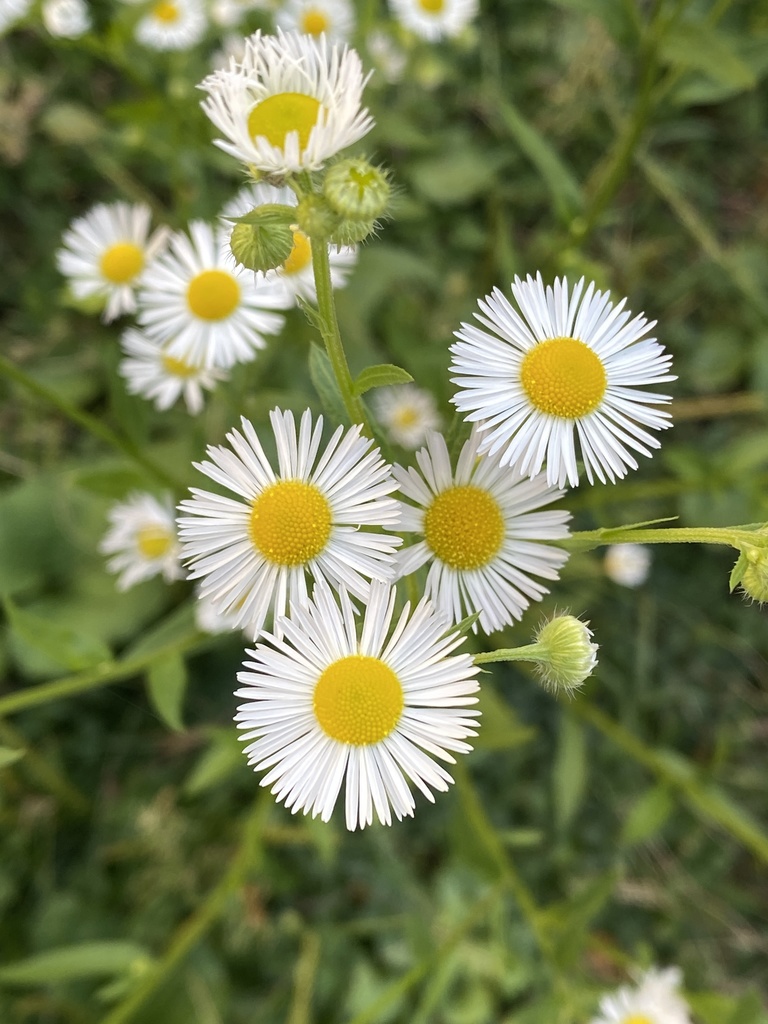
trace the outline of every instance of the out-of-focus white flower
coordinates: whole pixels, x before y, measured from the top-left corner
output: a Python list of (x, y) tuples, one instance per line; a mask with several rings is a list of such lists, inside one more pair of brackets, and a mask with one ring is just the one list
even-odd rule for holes
[(32, 0), (0, 0), (0, 33), (2, 33), (26, 15), (31, 6)]
[(137, 329), (129, 328), (122, 335), (121, 344), (126, 356), (119, 365), (119, 371), (125, 380), (128, 393), (140, 395), (153, 402), (158, 410), (167, 410), (183, 397), (188, 410), (193, 415), (199, 414), (204, 404), (204, 390), (213, 390), (217, 382), (226, 379), (227, 374), (222, 370), (214, 367), (208, 368), (190, 363), (169, 354), (164, 345), (151, 339)]
[(476, 16), (478, 9), (478, 0), (389, 0), (390, 8), (393, 14), (402, 25), (418, 36), (432, 42), (448, 37), (458, 36), (462, 31)]
[(275, 24), (284, 31), (295, 32), (316, 37), (324, 33), (330, 42), (347, 42), (353, 33), (355, 25), (354, 9), (349, 0), (286, 0), (275, 14)]
[(187, 50), (199, 43), (205, 34), (208, 22), (201, 0), (157, 0), (135, 27), (136, 40), (149, 48), (161, 51)]
[(691, 1024), (690, 1011), (686, 1002), (679, 992), (683, 976), (679, 968), (671, 967), (666, 969), (650, 969), (641, 976), (635, 986), (624, 986), (600, 999), (598, 1016), (593, 1018), (590, 1024)]
[(424, 443), (429, 432), (439, 430), (441, 423), (441, 416), (437, 409), (435, 399), (432, 393), (413, 384), (405, 384), (377, 389), (372, 401), (373, 409), (376, 417), (387, 432), (390, 440), (408, 450), (414, 450)]
[(167, 583), (185, 576), (179, 561), (179, 549), (172, 505), (168, 498), (162, 502), (147, 493), (135, 492), (126, 501), (114, 505), (108, 514), (111, 526), (99, 545), (100, 553), (112, 556), (107, 563), (108, 571), (119, 574), (117, 584), (118, 590), (125, 590), (156, 575), (162, 575)]
[(604, 567), (606, 575), (614, 582), (624, 587), (633, 588), (640, 587), (646, 580), (648, 576), (652, 557), (650, 549), (645, 545), (633, 543), (627, 543), (609, 546), (604, 556)]
[(91, 19), (87, 4), (82, 0), (45, 0), (42, 7), (42, 20), (45, 27), (51, 35), (63, 38), (78, 38), (91, 29)]

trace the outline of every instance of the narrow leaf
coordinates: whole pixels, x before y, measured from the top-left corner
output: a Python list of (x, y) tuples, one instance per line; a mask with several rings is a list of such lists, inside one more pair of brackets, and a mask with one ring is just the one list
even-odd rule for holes
[(662, 61), (676, 67), (696, 69), (709, 77), (730, 87), (744, 90), (752, 88), (756, 85), (756, 76), (750, 67), (738, 54), (731, 40), (722, 32), (702, 21), (686, 20), (679, 22), (668, 29), (661, 40), (659, 47), (659, 56)]
[(53, 664), (66, 671), (78, 671), (89, 668), (111, 659), (111, 651), (99, 638), (86, 635), (57, 623), (48, 618), (19, 608), (7, 598), (4, 603), (11, 630), (24, 644), (43, 655)]
[(160, 658), (153, 662), (147, 672), (147, 691), (152, 706), (165, 723), (174, 731), (180, 731), (184, 728), (181, 716), (181, 712), (188, 679), (185, 661), (179, 653), (171, 653)]
[(553, 767), (553, 794), (555, 818), (558, 826), (562, 831), (566, 829), (579, 809), (584, 795), (587, 772), (587, 754), (585, 729), (569, 715), (562, 715), (558, 747)]
[(355, 380), (353, 388), (356, 395), (361, 395), (373, 388), (402, 384), (411, 382), (414, 378), (406, 370), (393, 364), (378, 364), (364, 369)]
[(7, 767), (24, 757), (26, 751), (22, 748), (11, 748), (0, 746), (0, 769)]
[(309, 370), (311, 379), (325, 412), (334, 422), (349, 423), (341, 394), (328, 356), (319, 346), (314, 344), (310, 346), (309, 363)]
[(627, 847), (650, 839), (664, 826), (675, 806), (675, 802), (668, 788), (662, 785), (657, 785), (649, 788), (637, 799), (624, 821), (621, 836), (621, 843)]
[(146, 963), (149, 959), (147, 951), (137, 944), (121, 941), (104, 940), (100, 942), (91, 942), (48, 950), (17, 962), (0, 967), (0, 985), (13, 986), (39, 986), (71, 981), (76, 979), (119, 974), (130, 971), (139, 963)]

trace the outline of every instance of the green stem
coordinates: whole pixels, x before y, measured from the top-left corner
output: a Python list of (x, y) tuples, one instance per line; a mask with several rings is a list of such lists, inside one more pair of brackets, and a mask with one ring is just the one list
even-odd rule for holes
[(311, 243), (312, 259), (319, 317), (318, 324), (346, 411), (352, 424), (362, 424), (364, 433), (371, 437), (372, 433), (360, 397), (354, 393), (354, 386), (344, 350), (339, 330), (331, 279), (329, 255), (327, 242), (312, 238)]
[(768, 540), (768, 534), (759, 539), (754, 529), (735, 527), (655, 528), (641, 529), (629, 527), (601, 528), (590, 531), (577, 531), (561, 543), (565, 547), (581, 551), (589, 550), (602, 545), (628, 543), (658, 544), (665, 543), (687, 543), (720, 544), (740, 549), (744, 545), (760, 546)]
[(186, 485), (175, 478), (162, 467), (146, 456), (134, 442), (117, 434), (94, 417), (78, 408), (60, 396), (52, 389), (36, 380), (9, 360), (0, 355), (0, 372), (10, 379), (55, 408), (67, 418), (93, 435), (121, 452), (149, 473), (165, 486), (180, 491), (186, 490)]
[(476, 664), (482, 664), (505, 661), (547, 661), (549, 656), (547, 651), (538, 642), (517, 648), (507, 649), (501, 649), (475, 654), (474, 659)]

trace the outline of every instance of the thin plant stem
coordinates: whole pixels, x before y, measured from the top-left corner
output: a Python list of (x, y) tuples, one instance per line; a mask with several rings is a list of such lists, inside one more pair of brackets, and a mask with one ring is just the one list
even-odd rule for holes
[(742, 527), (646, 528), (635, 528), (631, 527), (601, 528), (590, 531), (576, 531), (568, 538), (560, 542), (564, 547), (582, 551), (589, 550), (602, 545), (628, 543), (658, 544), (667, 543), (688, 543), (719, 544), (740, 548), (744, 545), (761, 546), (768, 543), (768, 534), (761, 538), (753, 528)]

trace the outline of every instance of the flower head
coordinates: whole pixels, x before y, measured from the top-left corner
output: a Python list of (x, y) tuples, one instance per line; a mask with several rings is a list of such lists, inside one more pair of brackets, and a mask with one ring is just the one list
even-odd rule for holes
[(120, 574), (117, 583), (118, 589), (125, 590), (145, 580), (160, 574), (168, 582), (185, 577), (179, 561), (179, 550), (172, 506), (168, 498), (161, 502), (150, 494), (137, 492), (124, 501), (113, 506), (108, 515), (111, 526), (99, 545), (101, 553), (114, 556), (107, 563), (108, 571)]
[(591, 642), (593, 634), (586, 623), (571, 615), (566, 614), (555, 616), (540, 627), (536, 635), (536, 643), (542, 655), (534, 660), (533, 667), (543, 685), (550, 690), (570, 692), (581, 686), (594, 670), (597, 664), (598, 645)]
[(91, 20), (87, 4), (82, 0), (45, 0), (41, 13), (44, 26), (51, 35), (62, 38), (78, 38), (87, 32), (91, 26)]
[(0, 33), (13, 26), (13, 24), (25, 16), (30, 9), (32, 0), (0, 0)]
[(453, 780), (437, 759), (454, 764), (453, 752), (465, 753), (471, 749), (466, 739), (475, 735), (478, 712), (467, 708), (476, 702), (478, 669), (468, 654), (453, 654), (464, 638), (445, 632), (447, 624), (425, 598), (411, 614), (407, 604), (390, 635), (395, 603), (395, 589), (381, 583), (372, 583), (360, 629), (346, 590), (340, 589), (340, 607), (327, 586), (318, 582), (311, 602), (293, 606), (290, 617), (280, 621), (284, 640), (268, 635), (248, 656), (236, 695), (245, 699), (236, 716), (249, 762), (258, 771), (268, 771), (261, 780), (286, 807), (329, 820), (343, 784), (345, 788), (346, 826), (351, 830), (371, 824), (374, 814), (383, 825), (413, 814), (415, 803), (407, 778), (432, 802), (432, 790), (445, 791)]
[(161, 51), (188, 50), (202, 40), (207, 28), (207, 18), (200, 0), (156, 0), (136, 26), (135, 34), (137, 41), (152, 49)]
[(347, 42), (355, 29), (355, 12), (350, 0), (286, 0), (278, 10), (275, 16), (275, 23), (279, 29), (288, 32), (295, 32), (318, 38), (322, 33), (332, 42)]
[(391, 441), (408, 450), (414, 450), (424, 443), (429, 433), (440, 428), (442, 419), (437, 409), (435, 399), (432, 393), (413, 384), (404, 384), (382, 388), (376, 391), (372, 403), (376, 417), (387, 432)]
[(691, 1024), (690, 1012), (686, 1002), (678, 991), (682, 981), (682, 974), (678, 967), (663, 969), (651, 969), (641, 976), (635, 986), (623, 986), (614, 993), (604, 996), (599, 1005), (600, 1015), (592, 1019), (591, 1024)]
[(199, 86), (209, 94), (202, 104), (204, 111), (226, 138), (215, 141), (224, 151), (254, 168), (276, 174), (318, 169), (332, 156), (362, 138), (373, 126), (372, 117), (361, 107), (362, 91), (367, 79), (356, 51), (329, 45), (324, 34), (318, 38), (278, 30), (277, 36), (263, 36), (259, 31), (247, 40), (242, 61), (232, 61), (228, 68), (214, 71)]
[(98, 204), (85, 215), (72, 222), (62, 239), (62, 246), (56, 257), (58, 269), (66, 277), (76, 298), (84, 299), (96, 296), (105, 298), (104, 320), (110, 321), (122, 314), (135, 312), (136, 307), (135, 290), (147, 265), (165, 247), (169, 232), (168, 228), (160, 228), (150, 236), (151, 211), (147, 205), (117, 202), (112, 204)]
[(217, 382), (226, 378), (226, 372), (215, 368), (206, 368), (171, 355), (164, 345), (151, 339), (139, 330), (128, 328), (121, 337), (121, 344), (126, 356), (119, 365), (119, 372), (126, 381), (128, 393), (138, 394), (154, 403), (157, 410), (167, 410), (183, 397), (188, 411), (195, 416), (202, 410), (204, 404), (203, 391), (215, 388)]
[(531, 481), (501, 467), (496, 459), (477, 457), (479, 436), (476, 430), (463, 447), (454, 474), (444, 437), (430, 432), (426, 446), (415, 455), (420, 471), (395, 466), (394, 471), (403, 495), (417, 504), (403, 506), (401, 529), (419, 534), (422, 539), (399, 554), (398, 563), (402, 576), (430, 563), (425, 593), (452, 622), (458, 623), (466, 616), (479, 611), (479, 626), (486, 634), (499, 629), (519, 618), (531, 600), (538, 600), (549, 591), (532, 576), (554, 580), (568, 556), (565, 551), (543, 542), (568, 537), (569, 512), (538, 510), (563, 496), (563, 492), (548, 486), (541, 476)]
[(640, 587), (648, 577), (651, 561), (651, 552), (649, 546), (633, 543), (626, 543), (608, 546), (604, 559), (604, 566), (605, 572), (609, 579), (622, 586), (630, 588)]
[(138, 321), (151, 338), (163, 344), (169, 354), (192, 365), (227, 369), (236, 363), (250, 361), (265, 344), (264, 335), (276, 333), (283, 327), (284, 317), (276, 311), (286, 308), (285, 296), (275, 286), (263, 280), (257, 281), (252, 273), (234, 263), (225, 237), (204, 221), (193, 221), (189, 226), (189, 235), (177, 231), (171, 236), (169, 251), (155, 261), (147, 268), (138, 297)]
[(452, 348), (454, 381), (460, 389), (451, 401), (484, 433), (479, 452), (499, 455), (502, 465), (517, 466), (524, 475), (536, 476), (545, 464), (548, 483), (578, 485), (575, 439), (577, 435), (588, 480), (614, 481), (638, 466), (632, 451), (648, 455), (661, 444), (646, 428), (660, 430), (670, 426), (670, 414), (656, 407), (669, 401), (669, 396), (639, 390), (640, 386), (675, 380), (668, 372), (672, 359), (654, 339), (643, 337), (655, 326), (640, 315), (630, 319), (623, 300), (616, 306), (591, 283), (582, 297), (583, 277), (570, 294), (567, 279), (556, 279), (553, 287), (545, 288), (540, 275), (513, 282), (512, 291), (520, 310), (519, 314), (498, 289), (479, 303), (482, 313), (475, 316), (490, 332), (464, 323)]
[(402, 25), (421, 38), (433, 42), (448, 37), (457, 37), (475, 17), (478, 10), (478, 0), (389, 0), (389, 5), (394, 16)]
[(397, 488), (387, 465), (358, 427), (337, 429), (321, 455), (322, 416), (313, 427), (309, 409), (303, 414), (297, 436), (293, 413), (273, 410), (270, 415), (277, 448), (278, 472), (274, 472), (251, 423), (243, 418), (242, 433), (234, 429), (226, 436), (232, 448), (208, 447), (209, 461), (195, 467), (245, 500), (241, 501), (193, 488), (193, 499), (181, 502), (179, 523), (184, 558), (190, 561), (190, 578), (201, 578), (201, 595), (212, 599), (221, 613), (236, 612), (238, 625), (252, 624), (256, 637), (271, 608), (277, 616), (284, 614), (290, 601), (300, 604), (308, 600), (307, 576), (326, 580), (336, 587), (343, 585), (356, 597), (366, 599), (371, 579), (389, 580), (394, 573), (394, 553), (401, 539), (381, 532), (398, 526), (399, 503), (388, 495)]

